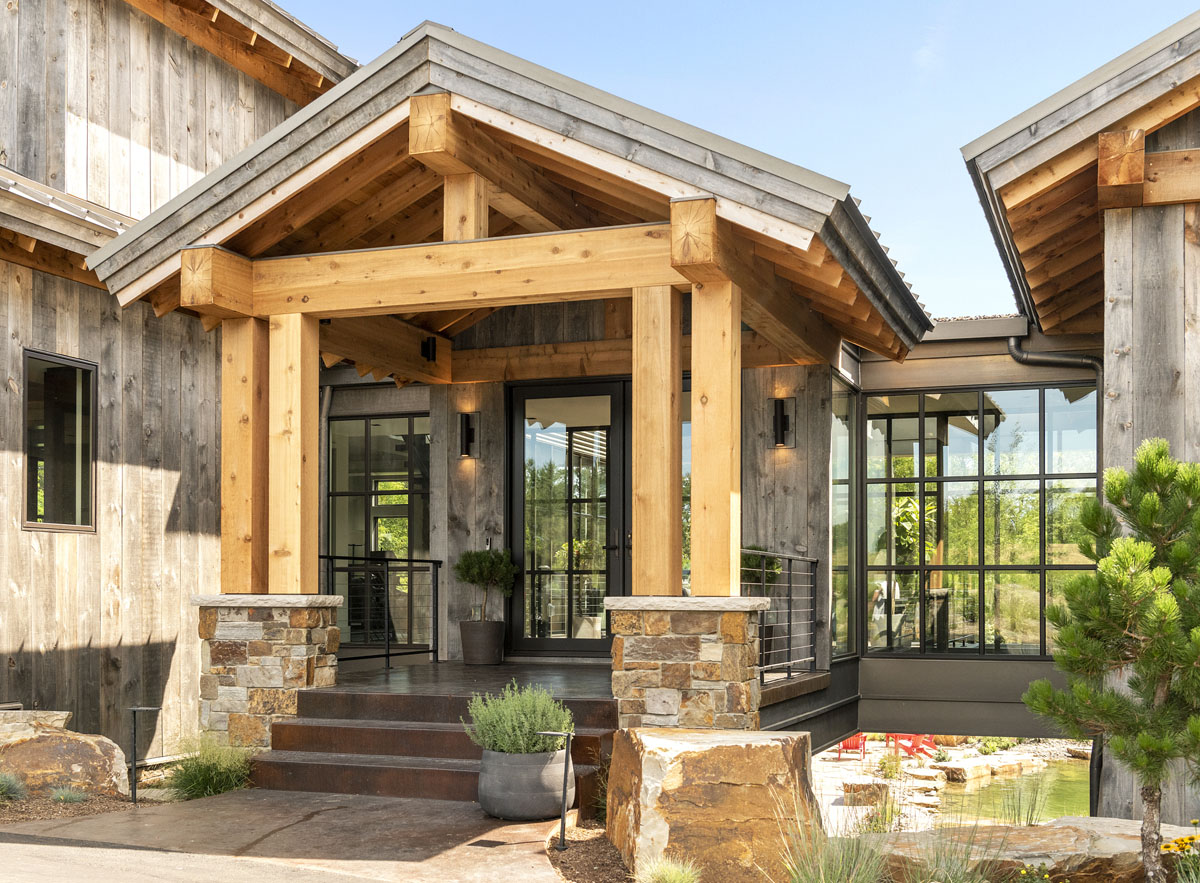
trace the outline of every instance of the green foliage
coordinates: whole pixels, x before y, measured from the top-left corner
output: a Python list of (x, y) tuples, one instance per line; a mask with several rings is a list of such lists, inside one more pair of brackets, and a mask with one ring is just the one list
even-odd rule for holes
[(197, 799), (247, 787), (250, 775), (251, 753), (245, 749), (221, 745), (209, 736), (203, 736), (186, 745), (188, 755), (172, 765), (169, 786), (184, 799)]
[(592, 761), (595, 768), (596, 786), (593, 802), (593, 811), (595, 820), (604, 825), (607, 820), (607, 792), (611, 758), (603, 757), (598, 749), (592, 752)]
[(789, 812), (782, 804), (777, 810), (783, 847), (781, 857), (786, 876), (778, 883), (880, 883), (886, 879), (887, 856), (856, 832), (836, 835), (823, 829), (818, 819), (811, 817), (799, 797), (793, 796)]
[[(1033, 683), (1023, 699), (1034, 712), (1052, 720), (1073, 738), (1104, 737), (1112, 753), (1140, 779), (1149, 827), (1157, 815), (1161, 788), (1173, 760), (1182, 759), (1197, 774), (1200, 746), (1200, 465), (1181, 463), (1171, 457), (1167, 441), (1152, 438), (1136, 451), (1134, 470), (1108, 469), (1103, 482), (1108, 508), (1093, 500), (1082, 506), (1081, 523), (1087, 534), (1079, 550), (1098, 565), (1096, 570), (1074, 578), (1064, 589), (1065, 605), (1048, 606), (1046, 620), (1058, 629), (1056, 666), (1067, 674), (1068, 689), (1056, 690), (1047, 679)], [(1150, 879), (1159, 879), (1158, 833), (1145, 828), (1142, 855)]]
[(976, 821), (974, 825), (934, 830), (924, 839), (918, 851), (918, 861), (923, 869), (918, 876), (910, 878), (906, 883), (989, 883), (1006, 878), (1001, 875), (999, 857), (1004, 847), (1003, 838), (996, 838), (993, 826), (982, 828)]
[(886, 779), (898, 779), (902, 770), (901, 759), (897, 755), (891, 754), (885, 754), (880, 759), (878, 764), (877, 771), (880, 777)]
[(54, 788), (50, 794), (50, 798), (53, 802), (65, 804), (79, 804), (87, 801), (89, 796), (85, 793), (71, 788)]
[(501, 550), (488, 549), (484, 550), (469, 550), (462, 553), (454, 566), (455, 577), (462, 582), (474, 585), (483, 590), (483, 603), (481, 609), (481, 618), (486, 617), (490, 591), (498, 591), (502, 597), (509, 597), (513, 590), (513, 583), (517, 573), (517, 568), (508, 549)]
[(635, 883), (700, 883), (701, 879), (700, 869), (692, 862), (662, 856), (656, 859), (643, 863), (634, 877)]
[(0, 801), (24, 800), (27, 796), (27, 790), (22, 780), (13, 774), (0, 772)]
[[(1173, 857), (1177, 883), (1200, 883), (1200, 836), (1194, 833), (1162, 843), (1162, 848), (1163, 855)], [(1198, 824), (1197, 820), (1191, 820), (1194, 831)]]
[(468, 707), (471, 723), (463, 721), (466, 731), (473, 742), (486, 750), (512, 754), (526, 754), (558, 751), (564, 747), (565, 737), (538, 736), (538, 732), (573, 732), (573, 720), (571, 712), (542, 687), (534, 685), (519, 687), (514, 679), (498, 696), (473, 694)]
[(1023, 782), (1017, 787), (1004, 791), (1001, 804), (1001, 818), (1008, 824), (1015, 826), (1031, 826), (1041, 824), (1049, 794), (1043, 786), (1044, 779), (1037, 777), (1029, 777), (1029, 782)]
[(936, 763), (946, 763), (951, 759), (950, 754), (943, 748), (939, 748), (934, 752), (933, 761)]
[(744, 547), (740, 562), (742, 582), (756, 585), (763, 581), (765, 585), (773, 585), (778, 581), (783, 569), (783, 562), (781, 558), (765, 554), (769, 551), (761, 546), (749, 545)]
[(1007, 750), (1017, 745), (1019, 740), (1005, 737), (984, 737), (978, 742), (977, 749), (980, 754), (985, 756), (993, 754), (998, 751)]

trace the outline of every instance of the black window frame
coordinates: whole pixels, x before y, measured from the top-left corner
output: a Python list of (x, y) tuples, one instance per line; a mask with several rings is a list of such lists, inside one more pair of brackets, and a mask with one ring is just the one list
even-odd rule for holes
[[(1094, 381), (1067, 378), (1025, 383), (996, 383), (920, 388), (874, 389), (862, 392), (858, 417), (860, 445), (858, 457), (862, 504), (859, 513), (859, 567), (862, 590), (858, 599), (861, 611), (860, 656), (875, 658), (964, 660), (969, 659), (1048, 661), (1053, 657), (1045, 616), (1050, 573), (1094, 571), (1095, 564), (1052, 564), (1047, 562), (1047, 485), (1057, 481), (1095, 481), (1097, 497), (1103, 494), (1102, 446), (1099, 389)], [(925, 396), (958, 393), (976, 394), (980, 427), (984, 426), (986, 393), (1032, 390), (1038, 392), (1038, 473), (992, 474), (986, 470), (985, 435), (981, 430), (976, 443), (976, 470), (970, 475), (925, 476), (927, 434)], [(986, 564), (984, 507), (989, 483), (1037, 481), (1039, 551), (1037, 564)], [(999, 572), (1037, 572), (1039, 588), (1039, 654), (987, 653), (985, 612), (988, 575)], [(966, 481), (976, 485), (979, 542), (975, 564), (927, 564), (924, 559), (926, 520), (923, 502), (927, 486)], [(1090, 387), (1096, 394), (1096, 443), (1094, 472), (1047, 472), (1046, 399), (1047, 390)], [(928, 576), (933, 571), (977, 574), (978, 648), (975, 652), (941, 652), (930, 650), (927, 619)], [(911, 483), (918, 506), (917, 564), (871, 564), (867, 552), (867, 504), (871, 486), (897, 486)], [(902, 419), (917, 419), (917, 460), (914, 477), (870, 477), (867, 465), (871, 398), (917, 396), (917, 412)], [(899, 650), (889, 647), (870, 646), (870, 600), (868, 596), (872, 573), (883, 573), (891, 586), (898, 574), (916, 574), (919, 649)]]
[[(21, 517), (22, 530), (67, 533), (93, 534), (97, 532), (98, 460), (98, 385), (100, 373), (98, 363), (33, 348), (25, 347), (22, 354), (22, 377), (21, 394), (22, 472)], [(29, 474), (31, 454), (29, 443), (30, 435), (28, 421), (30, 363), (32, 359), (90, 372), (90, 414), (89, 425), (90, 443), (88, 471), (90, 486), (87, 524), (74, 524), (57, 522), (33, 521), (29, 520)]]

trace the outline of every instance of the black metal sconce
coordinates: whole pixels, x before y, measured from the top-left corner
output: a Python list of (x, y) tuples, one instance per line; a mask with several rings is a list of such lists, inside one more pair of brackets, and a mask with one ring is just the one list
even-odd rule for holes
[(771, 400), (773, 413), (772, 417), (773, 439), (774, 446), (778, 448), (794, 447), (795, 441), (794, 424), (796, 403), (794, 398), (775, 398)]
[(458, 416), (459, 424), (459, 457), (465, 459), (475, 458), (477, 454), (476, 439), (477, 414), (469, 412), (460, 412)]

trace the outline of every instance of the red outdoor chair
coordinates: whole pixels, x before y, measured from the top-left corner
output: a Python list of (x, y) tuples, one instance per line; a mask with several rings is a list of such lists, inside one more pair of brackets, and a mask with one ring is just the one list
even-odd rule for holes
[(930, 735), (920, 734), (888, 733), (885, 737), (885, 744), (894, 743), (899, 750), (903, 750), (908, 757), (915, 757), (920, 754), (930, 758), (933, 753), (930, 749), (935, 751), (937, 747)]
[(860, 759), (865, 760), (866, 744), (866, 733), (859, 733), (843, 740), (837, 745), (838, 759), (839, 761), (843, 750), (849, 752), (858, 751), (860, 754)]

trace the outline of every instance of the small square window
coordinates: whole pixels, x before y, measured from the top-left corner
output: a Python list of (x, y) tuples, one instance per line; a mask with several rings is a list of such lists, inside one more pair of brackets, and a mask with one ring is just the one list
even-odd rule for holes
[(24, 421), (26, 472), (25, 522), (28, 527), (93, 528), (94, 432), (94, 400), (95, 366), (61, 357), (26, 350), (25, 357), (25, 404)]

